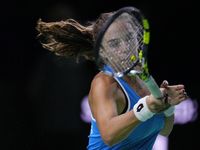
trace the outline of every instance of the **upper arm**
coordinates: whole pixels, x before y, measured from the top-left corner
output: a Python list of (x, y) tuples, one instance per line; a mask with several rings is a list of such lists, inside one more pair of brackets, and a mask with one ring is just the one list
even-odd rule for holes
[[(118, 88), (117, 83), (112, 77), (105, 76), (101, 76), (95, 77), (95, 78), (92, 83), (91, 88), (89, 95), (89, 103), (93, 117), (95, 118), (97, 125), (101, 135), (102, 140), (109, 146), (115, 145), (116, 144), (120, 142), (128, 136), (141, 122), (135, 116), (133, 111), (130, 111), (126, 113), (122, 114), (121, 113), (124, 108), (125, 97), (122, 91)], [(117, 115), (120, 114), (122, 115)]]
[(94, 79), (92, 83), (90, 92), (89, 97), (89, 102), (93, 117), (94, 117), (96, 121), (100, 131), (101, 132), (102, 127), (108, 123), (112, 118), (117, 116), (118, 114), (116, 100), (117, 90), (118, 92), (117, 84), (115, 80), (110, 77), (106, 76), (102, 76)]

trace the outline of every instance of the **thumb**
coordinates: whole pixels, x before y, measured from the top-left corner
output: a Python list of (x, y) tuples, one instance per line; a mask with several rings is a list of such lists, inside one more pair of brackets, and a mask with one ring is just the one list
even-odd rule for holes
[(161, 85), (160, 88), (166, 88), (167, 89), (169, 84), (167, 80), (164, 80)]

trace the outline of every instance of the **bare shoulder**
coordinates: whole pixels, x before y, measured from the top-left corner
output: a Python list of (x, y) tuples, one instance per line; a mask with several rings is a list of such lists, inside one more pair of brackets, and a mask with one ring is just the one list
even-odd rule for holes
[(98, 116), (102, 116), (102, 112), (107, 112), (104, 116), (109, 116), (109, 118), (117, 115), (118, 113), (116, 101), (117, 99), (121, 99), (119, 95), (119, 89), (117, 85), (118, 85), (116, 81), (113, 77), (110, 77), (101, 72), (95, 76), (91, 84), (91, 88), (89, 94), (89, 103), (91, 111), (92, 111), (93, 117), (98, 118)]
[(93, 115), (93, 117), (97, 118), (100, 115), (102, 116), (102, 111), (107, 112), (104, 117), (113, 118), (111, 117), (117, 116), (117, 115), (122, 113), (125, 107), (126, 103), (126, 101), (125, 96), (120, 87), (117, 81), (112, 77), (106, 75), (102, 72), (95, 76), (91, 84), (91, 88), (89, 94), (89, 103), (91, 111)]
[(106, 75), (102, 72), (101, 72), (95, 76), (92, 82), (91, 87), (102, 86), (107, 86), (115, 84), (117, 84), (116, 80), (112, 77)]
[(106, 96), (108, 93), (113, 94), (113, 91), (114, 93), (117, 89), (117, 84), (116, 80), (112, 77), (108, 76), (101, 72), (95, 76), (91, 84), (91, 87), (90, 91), (89, 96), (91, 95), (91, 97), (94, 93), (95, 95), (100, 94), (104, 94)]

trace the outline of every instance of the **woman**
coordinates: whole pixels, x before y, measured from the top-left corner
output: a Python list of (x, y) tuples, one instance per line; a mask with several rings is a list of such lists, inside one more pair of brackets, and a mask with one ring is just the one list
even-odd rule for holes
[[(157, 99), (153, 97), (141, 79), (134, 77), (130, 77), (114, 78), (106, 75), (102, 72), (99, 72), (94, 78), (91, 84), (91, 88), (89, 94), (89, 103), (92, 114), (92, 122), (91, 131), (89, 137), (89, 144), (87, 148), (88, 149), (152, 149), (153, 145), (158, 134), (165, 136), (168, 136), (172, 130), (173, 126), (174, 116), (173, 114), (175, 106), (188, 98), (183, 85), (169, 86), (167, 81), (162, 81), (161, 90), (165, 96), (163, 99)], [(97, 20), (97, 21), (88, 26), (83, 26), (71, 18), (65, 21), (49, 23), (42, 22), (41, 20), (38, 21), (37, 30), (41, 33), (38, 35), (44, 35), (47, 39), (47, 43), (42, 43), (43, 47), (49, 50), (54, 51), (57, 55), (71, 57), (75, 57), (78, 62), (78, 56), (83, 56), (87, 59), (94, 60), (93, 51), (94, 43), (99, 32), (104, 24), (113, 13), (103, 13)], [(113, 71), (107, 66), (104, 68), (108, 71)]]

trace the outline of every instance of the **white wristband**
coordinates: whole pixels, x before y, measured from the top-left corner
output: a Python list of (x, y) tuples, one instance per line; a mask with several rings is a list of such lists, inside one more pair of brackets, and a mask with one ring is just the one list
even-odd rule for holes
[(171, 107), (163, 112), (164, 114), (164, 116), (168, 117), (172, 115), (173, 114), (175, 110), (175, 106), (171, 106)]
[(137, 116), (137, 119), (143, 122), (150, 118), (155, 114), (151, 112), (148, 107), (146, 103), (146, 98), (150, 96), (147, 96), (142, 98), (134, 105), (133, 110), (134, 111), (136, 118)]

